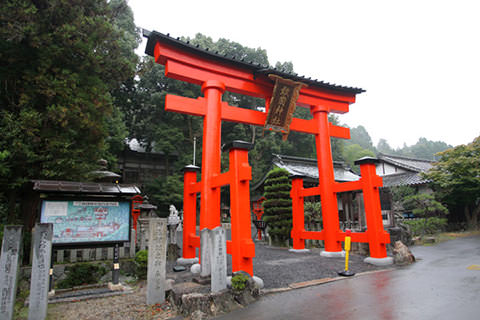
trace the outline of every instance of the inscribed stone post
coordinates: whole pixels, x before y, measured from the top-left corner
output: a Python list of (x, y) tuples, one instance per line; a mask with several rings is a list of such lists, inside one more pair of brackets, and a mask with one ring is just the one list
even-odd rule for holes
[(135, 229), (132, 228), (131, 231), (130, 245), (129, 250), (129, 254), (130, 258), (134, 258), (136, 253), (136, 245), (135, 247), (136, 241), (136, 233)]
[(90, 249), (83, 249), (82, 252), (82, 261), (89, 261), (90, 259)]
[(165, 302), (166, 273), (166, 259), (167, 237), (167, 223), (166, 219), (156, 218), (151, 218), (149, 222), (149, 238), (148, 259), (147, 282), (147, 304), (150, 305)]
[(77, 262), (77, 250), (75, 249), (71, 249), (70, 252), (70, 262), (73, 263)]
[(96, 248), (95, 251), (95, 260), (100, 261), (98, 260), (103, 260), (103, 252), (102, 248)]
[(227, 264), (226, 241), (226, 233), (224, 228), (220, 227), (217, 227), (210, 231), (209, 245), (211, 252), (210, 260), (211, 266), (211, 292), (218, 292), (227, 288)]
[(22, 230), (22, 226), (5, 226), (1, 251), (0, 264), (0, 320), (12, 320), (17, 286), (17, 280), (19, 261), (20, 249)]
[(46, 318), (48, 301), (49, 277), (49, 273), (52, 250), (53, 225), (50, 223), (39, 223), (41, 224), (36, 224), (35, 231), (33, 235), (34, 241), (33, 255), (31, 280), (29, 302), (29, 309), (28, 320), (42, 320)]
[(59, 263), (63, 263), (64, 261), (64, 250), (57, 250), (57, 262)]
[(210, 236), (210, 230), (206, 228), (205, 228), (201, 230), (200, 237), (201, 260), (201, 270), (200, 274), (202, 277), (206, 277), (210, 275), (211, 273), (210, 250), (209, 246), (210, 242), (209, 240)]
[(148, 242), (149, 224), (149, 219), (141, 218), (142, 219), (138, 219), (138, 220), (140, 227), (140, 250), (144, 250), (146, 249), (148, 245), (147, 240)]

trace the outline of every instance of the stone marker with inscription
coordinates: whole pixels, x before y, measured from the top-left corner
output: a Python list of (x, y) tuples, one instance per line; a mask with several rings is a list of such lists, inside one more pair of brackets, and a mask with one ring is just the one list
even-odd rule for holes
[(28, 320), (42, 320), (46, 318), (48, 301), (49, 280), (50, 260), (51, 262), (52, 247), (53, 225), (50, 223), (39, 223), (41, 224), (36, 224), (33, 236), (34, 242), (32, 267), (29, 303), (29, 309)]
[(211, 264), (210, 257), (211, 255), (209, 246), (210, 242), (209, 240), (210, 236), (210, 230), (206, 228), (205, 228), (201, 230), (200, 239), (200, 247), (201, 255), (200, 257), (201, 261), (201, 265), (200, 263), (201, 269), (200, 274), (202, 277), (206, 277), (210, 275), (211, 273)]
[(147, 304), (150, 305), (165, 302), (166, 277), (166, 259), (167, 237), (167, 223), (166, 219), (158, 218), (151, 218), (149, 222), (149, 238), (148, 259), (147, 282)]
[(220, 227), (217, 227), (212, 230), (210, 230), (209, 245), (211, 252), (210, 256), (211, 270), (211, 292), (218, 292), (227, 288), (227, 264), (226, 241), (226, 233), (224, 228)]
[(0, 320), (9, 320), (13, 318), (13, 314), (17, 287), (17, 279), (19, 263), (20, 248), (22, 232), (22, 226), (5, 226), (1, 251), (0, 264)]

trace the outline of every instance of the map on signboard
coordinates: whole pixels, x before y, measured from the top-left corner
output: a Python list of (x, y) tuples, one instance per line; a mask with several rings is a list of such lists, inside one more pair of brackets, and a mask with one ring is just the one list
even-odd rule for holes
[(42, 202), (41, 223), (53, 223), (53, 244), (69, 244), (93, 242), (121, 242), (128, 241), (129, 236), (130, 203), (127, 201), (54, 201), (46, 200)]
[(288, 79), (284, 79), (276, 75), (272, 74), (268, 76), (275, 81), (275, 83), (271, 98), (264, 130), (271, 130), (283, 133), (283, 141), (287, 138), (290, 130), (289, 128), (293, 118), (293, 112), (295, 111), (296, 103), (301, 88), (306, 85), (300, 82), (296, 82)]

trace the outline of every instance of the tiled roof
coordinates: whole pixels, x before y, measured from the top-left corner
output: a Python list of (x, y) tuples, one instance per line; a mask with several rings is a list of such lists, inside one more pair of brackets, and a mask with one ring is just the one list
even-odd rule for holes
[(418, 172), (425, 172), (429, 170), (433, 165), (433, 161), (421, 159), (417, 159), (405, 157), (389, 155), (382, 154), (378, 154), (378, 159), (396, 166), (403, 168), (407, 170)]
[(213, 52), (208, 48), (202, 48), (197, 45), (193, 45), (188, 41), (184, 42), (179, 37), (174, 38), (167, 34), (166, 35), (156, 31), (150, 31), (143, 29), (143, 35), (148, 38), (148, 40), (145, 53), (151, 56), (154, 56), (154, 48), (157, 41), (171, 45), (204, 57), (233, 65), (235, 65), (244, 69), (249, 69), (254, 74), (261, 74), (266, 75), (273, 74), (296, 81), (302, 82), (314, 87), (315, 87), (354, 94), (365, 92), (365, 89), (337, 85), (304, 76), (300, 76), (294, 73), (287, 73), (267, 65), (262, 65), (251, 61), (247, 61), (231, 55), (222, 55), (217, 51)]
[(397, 186), (411, 185), (415, 185), (424, 184), (428, 182), (428, 180), (422, 178), (419, 174), (420, 173), (412, 172), (405, 172), (407, 173), (402, 173), (383, 176), (382, 175), (383, 183), (383, 187), (385, 188)]
[[(289, 156), (282, 155), (274, 155), (273, 164), (278, 167), (286, 169), (291, 175), (300, 175), (305, 176), (312, 179), (318, 180), (318, 173), (317, 160), (313, 159)], [(345, 167), (343, 163), (339, 162), (334, 162), (334, 173), (335, 181), (339, 182), (356, 181), (360, 179), (360, 177)]]
[(136, 185), (130, 184), (99, 183), (78, 182), (66, 181), (42, 180), (32, 180), (33, 184), (33, 190), (36, 191), (41, 192), (82, 194), (121, 195), (132, 195), (141, 193), (140, 189)]

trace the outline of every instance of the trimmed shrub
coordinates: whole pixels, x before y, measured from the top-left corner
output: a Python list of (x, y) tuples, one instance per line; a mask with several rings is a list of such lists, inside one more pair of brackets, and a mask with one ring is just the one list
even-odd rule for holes
[(102, 266), (97, 264), (87, 263), (78, 263), (71, 266), (66, 266), (66, 278), (62, 280), (57, 283), (57, 287), (61, 289), (70, 288), (81, 285), (88, 284), (94, 284), (99, 282), (102, 276), (106, 274), (107, 270)]
[(235, 291), (240, 292), (238, 291), (242, 291), (246, 288), (247, 280), (248, 282), (248, 278), (246, 275), (242, 274), (236, 274), (238, 275), (234, 275), (231, 280), (232, 288)]
[(136, 253), (135, 257), (136, 275), (139, 279), (145, 279), (147, 278), (148, 258), (148, 250), (141, 250)]
[(409, 226), (411, 231), (414, 236), (421, 236), (425, 234), (433, 234), (441, 232), (445, 230), (447, 226), (448, 222), (447, 218), (432, 217), (428, 218), (424, 218), (412, 220), (404, 220), (403, 223)]
[(292, 227), (292, 202), (290, 196), (291, 184), (288, 171), (280, 168), (275, 168), (268, 173), (265, 181), (264, 194), (266, 200), (263, 202), (264, 212), (263, 220), (268, 223), (268, 234), (280, 243), (290, 238), (290, 234)]

